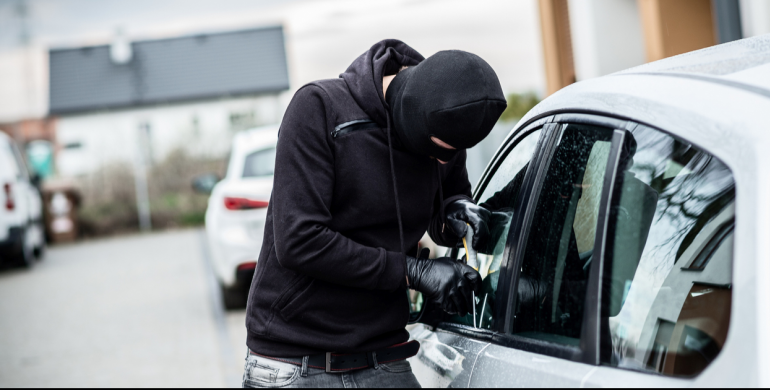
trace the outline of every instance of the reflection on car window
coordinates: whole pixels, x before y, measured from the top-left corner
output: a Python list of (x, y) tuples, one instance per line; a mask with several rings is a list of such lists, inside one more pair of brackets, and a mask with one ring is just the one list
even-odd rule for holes
[[(491, 178), (482, 194), (480, 205), (493, 212), (489, 223), (490, 237), (482, 248), (476, 248), (478, 255), (479, 271), (483, 279), (482, 292), (477, 298), (475, 325), (480, 328), (490, 329), (494, 323), (494, 308), (499, 272), (511, 222), (514, 212), (513, 206), (519, 191), (527, 166), (535, 151), (541, 130), (536, 130), (519, 141), (504, 159)], [(464, 317), (453, 317), (452, 322), (473, 326), (474, 320), (472, 313)], [(459, 258), (465, 257), (465, 249), (460, 249)]]
[(251, 153), (246, 157), (244, 169), (242, 177), (246, 178), (251, 177), (270, 176), (274, 174), (275, 162), (275, 148), (270, 148)]
[(21, 172), (17, 163), (15, 160), (15, 156), (10, 144), (0, 141), (0, 173), (3, 173), (8, 176), (17, 177), (21, 177)]
[(579, 345), (588, 277), (593, 250), (599, 206), (613, 133), (612, 129), (583, 125), (568, 125), (563, 131), (554, 155), (549, 163), (535, 208), (535, 213), (527, 237), (521, 273), (518, 282), (514, 334), (567, 345)]
[(613, 200), (611, 217), (615, 228), (609, 232), (612, 258), (605, 266), (602, 291), (608, 292), (603, 303), (603, 322), (608, 331), (602, 338), (602, 359), (605, 364), (675, 376), (690, 376), (698, 374), (714, 359), (724, 345), (729, 323), (731, 295), (731, 274), (734, 215), (735, 184), (728, 168), (715, 158), (691, 145), (649, 128), (638, 128), (631, 132), (637, 144), (637, 150), (619, 177), (620, 197)]

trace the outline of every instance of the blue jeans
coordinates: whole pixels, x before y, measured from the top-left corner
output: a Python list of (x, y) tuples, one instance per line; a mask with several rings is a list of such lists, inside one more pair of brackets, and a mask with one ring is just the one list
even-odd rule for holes
[(243, 388), (300, 388), (304, 387), (323, 388), (347, 388), (396, 387), (417, 388), (421, 387), (413, 373), (409, 362), (405, 360), (379, 365), (378, 369), (371, 368), (334, 373), (328, 373), (321, 369), (307, 367), (304, 376), (300, 366), (248, 354), (246, 360), (243, 379)]

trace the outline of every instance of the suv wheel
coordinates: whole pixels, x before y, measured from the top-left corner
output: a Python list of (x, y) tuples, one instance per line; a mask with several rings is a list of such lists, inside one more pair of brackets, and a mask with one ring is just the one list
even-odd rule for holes
[(40, 244), (33, 246), (33, 253), (35, 258), (39, 261), (43, 260), (45, 255), (46, 247), (46, 241), (43, 233), (44, 229), (41, 222), (36, 226), (41, 235)]
[(25, 228), (22, 232), (21, 239), (19, 245), (19, 250), (15, 257), (15, 262), (20, 266), (25, 268), (29, 268), (33, 266), (35, 261), (34, 246), (32, 242), (30, 242), (30, 238), (28, 233), (28, 229)]

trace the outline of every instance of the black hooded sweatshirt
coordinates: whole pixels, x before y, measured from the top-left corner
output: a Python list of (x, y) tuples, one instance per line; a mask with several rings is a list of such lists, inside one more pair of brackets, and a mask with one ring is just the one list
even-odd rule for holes
[[(370, 351), (408, 341), (406, 326), (409, 315), (406, 281), (405, 256), (402, 252), (392, 174), (396, 177), (406, 254), (416, 255), (418, 241), (427, 229), (434, 242), (453, 247), (458, 239), (447, 229), (442, 229), (440, 206), (461, 198), (471, 199), (471, 188), (465, 167), (466, 153), (462, 150), (444, 166), (429, 157), (409, 153), (401, 147), (392, 130), (392, 147), (389, 151), (388, 133), (389, 113), (382, 92), (382, 76), (396, 74), (401, 67), (416, 65), (424, 59), (418, 52), (398, 40), (383, 40), (356, 59), (340, 78), (312, 82), (299, 89), (288, 107), (279, 130), (273, 191), (268, 209), (263, 243), (250, 291), (247, 310), (248, 347), (256, 353), (277, 357), (296, 357), (327, 352), (359, 352)], [(389, 152), (393, 153), (394, 173), (391, 169)], [(443, 199), (439, 199), (439, 183), (443, 188)]]

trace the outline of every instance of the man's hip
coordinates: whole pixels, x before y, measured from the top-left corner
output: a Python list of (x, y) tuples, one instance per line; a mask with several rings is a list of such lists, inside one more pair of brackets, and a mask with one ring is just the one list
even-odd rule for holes
[(325, 368), (318, 368), (314, 365), (309, 365), (310, 357), (298, 358), (303, 362), (299, 364), (293, 362), (281, 361), (248, 352), (244, 369), (243, 388), (261, 388), (268, 387), (277, 388), (316, 387), (329, 388), (396, 387), (417, 388), (421, 387), (412, 372), (410, 363), (405, 358), (384, 363), (376, 362), (374, 366), (366, 366), (356, 369), (343, 369), (335, 371)]

